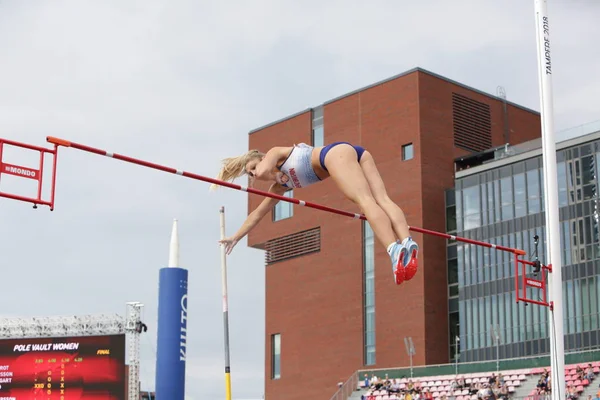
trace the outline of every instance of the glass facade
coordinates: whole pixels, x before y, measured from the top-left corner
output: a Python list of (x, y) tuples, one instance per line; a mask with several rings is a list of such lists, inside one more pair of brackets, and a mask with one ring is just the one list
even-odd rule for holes
[(367, 221), (363, 221), (363, 271), (364, 277), (363, 279), (364, 291), (364, 363), (367, 366), (376, 364), (375, 333), (375, 280), (374, 275), (375, 271), (374, 240), (374, 235), (372, 229)]
[[(492, 333), (496, 327), (500, 335), (499, 359), (549, 353), (548, 308), (516, 301), (514, 276), (515, 268), (512, 254), (478, 246), (449, 241), (447, 249), (450, 321), (450, 356), (454, 356), (454, 335), (460, 336), (460, 362), (496, 360), (496, 349)], [(576, 145), (557, 151), (557, 173), (559, 193), (560, 236), (563, 272), (563, 295), (565, 351), (584, 350), (600, 347), (600, 317), (599, 312), (600, 270), (599, 215), (600, 140)], [(534, 234), (539, 236), (538, 254), (541, 262), (546, 263), (546, 234), (544, 208), (543, 162), (541, 155), (519, 161), (478, 172), (456, 179), (454, 188), (446, 193), (447, 232), (455, 235), (526, 250), (528, 260), (534, 257)], [(528, 298), (541, 299), (542, 294), (528, 289)]]
[[(277, 221), (293, 217), (293, 204), (285, 201), (280, 201), (274, 206), (273, 213), (273, 221)], [(287, 190), (283, 195), (284, 197), (293, 198), (293, 190)]]

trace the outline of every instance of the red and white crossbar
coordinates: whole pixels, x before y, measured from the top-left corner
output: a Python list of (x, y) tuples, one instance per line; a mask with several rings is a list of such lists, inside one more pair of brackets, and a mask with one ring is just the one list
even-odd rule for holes
[[(302, 200), (286, 197), (272, 193), (251, 188), (180, 170), (162, 165), (114, 153), (54, 137), (47, 137), (47, 141), (58, 146), (68, 147), (104, 156), (150, 168), (159, 170), (193, 179), (246, 192), (276, 199), (287, 202), (357, 219), (367, 220), (364, 215), (345, 211)], [(512, 253), (516, 255), (526, 255), (525, 251), (494, 244), (469, 239), (416, 227), (408, 227), (412, 231), (440, 237), (452, 240), (495, 249)]]
[[(50, 149), (22, 143), (0, 138), (0, 175), (5, 174), (33, 180), (37, 181), (37, 197), (28, 197), (4, 192), (0, 190), (0, 197), (3, 197), (26, 202), (33, 203), (35, 208), (39, 205), (44, 205), (49, 206), (52, 211), (54, 207), (55, 186), (57, 157), (57, 144), (54, 149)], [(34, 151), (38, 151), (40, 154), (38, 169), (26, 167), (9, 163), (3, 162), (3, 155), (4, 145), (8, 145)], [(53, 165), (50, 200), (42, 200), (42, 187), (44, 168), (44, 158), (45, 154), (53, 154)]]

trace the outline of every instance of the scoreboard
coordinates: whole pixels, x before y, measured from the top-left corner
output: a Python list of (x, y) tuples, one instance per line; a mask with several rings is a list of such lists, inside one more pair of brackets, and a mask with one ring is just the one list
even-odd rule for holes
[(108, 335), (104, 336), (70, 337), (0, 340), (0, 400), (125, 400), (125, 335)]

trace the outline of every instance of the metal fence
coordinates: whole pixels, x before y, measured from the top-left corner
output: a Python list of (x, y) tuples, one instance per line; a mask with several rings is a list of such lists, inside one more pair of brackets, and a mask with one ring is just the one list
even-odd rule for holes
[(358, 371), (351, 375), (347, 381), (341, 385), (337, 391), (329, 400), (347, 400), (358, 387), (359, 378)]

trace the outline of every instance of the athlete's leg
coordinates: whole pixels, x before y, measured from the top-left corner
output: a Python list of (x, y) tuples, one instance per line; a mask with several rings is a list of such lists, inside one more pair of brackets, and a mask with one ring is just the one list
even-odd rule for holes
[(360, 165), (369, 184), (373, 196), (377, 202), (390, 218), (394, 230), (398, 238), (403, 241), (410, 236), (408, 225), (404, 213), (401, 208), (390, 199), (388, 195), (383, 181), (380, 175), (372, 155), (367, 151), (365, 151), (362, 156), (360, 161)]
[(325, 159), (325, 164), (330, 175), (338, 187), (347, 198), (358, 205), (367, 218), (377, 239), (386, 247), (397, 240), (394, 233), (390, 219), (384, 211), (377, 203), (371, 192), (368, 182), (356, 158), (356, 152), (351, 146), (343, 144), (331, 148), (328, 152)]
[(364, 151), (360, 160), (360, 164), (374, 197), (377, 202), (391, 219), (394, 230), (400, 239), (402, 245), (401, 256), (405, 267), (407, 267), (405, 279), (409, 280), (416, 274), (417, 268), (417, 263), (416, 258), (418, 251), (418, 244), (412, 240), (408, 227), (404, 213), (399, 206), (394, 203), (389, 197), (372, 155), (368, 151)]
[(373, 196), (367, 180), (357, 159), (357, 153), (351, 145), (342, 144), (331, 148), (327, 153), (324, 162), (330, 175), (345, 196), (359, 206), (361, 210), (365, 215), (376, 237), (388, 252), (391, 258), (394, 277), (396, 284), (401, 284), (405, 279), (405, 269), (403, 265), (403, 246), (397, 243), (390, 219), (382, 208), (377, 203)]

